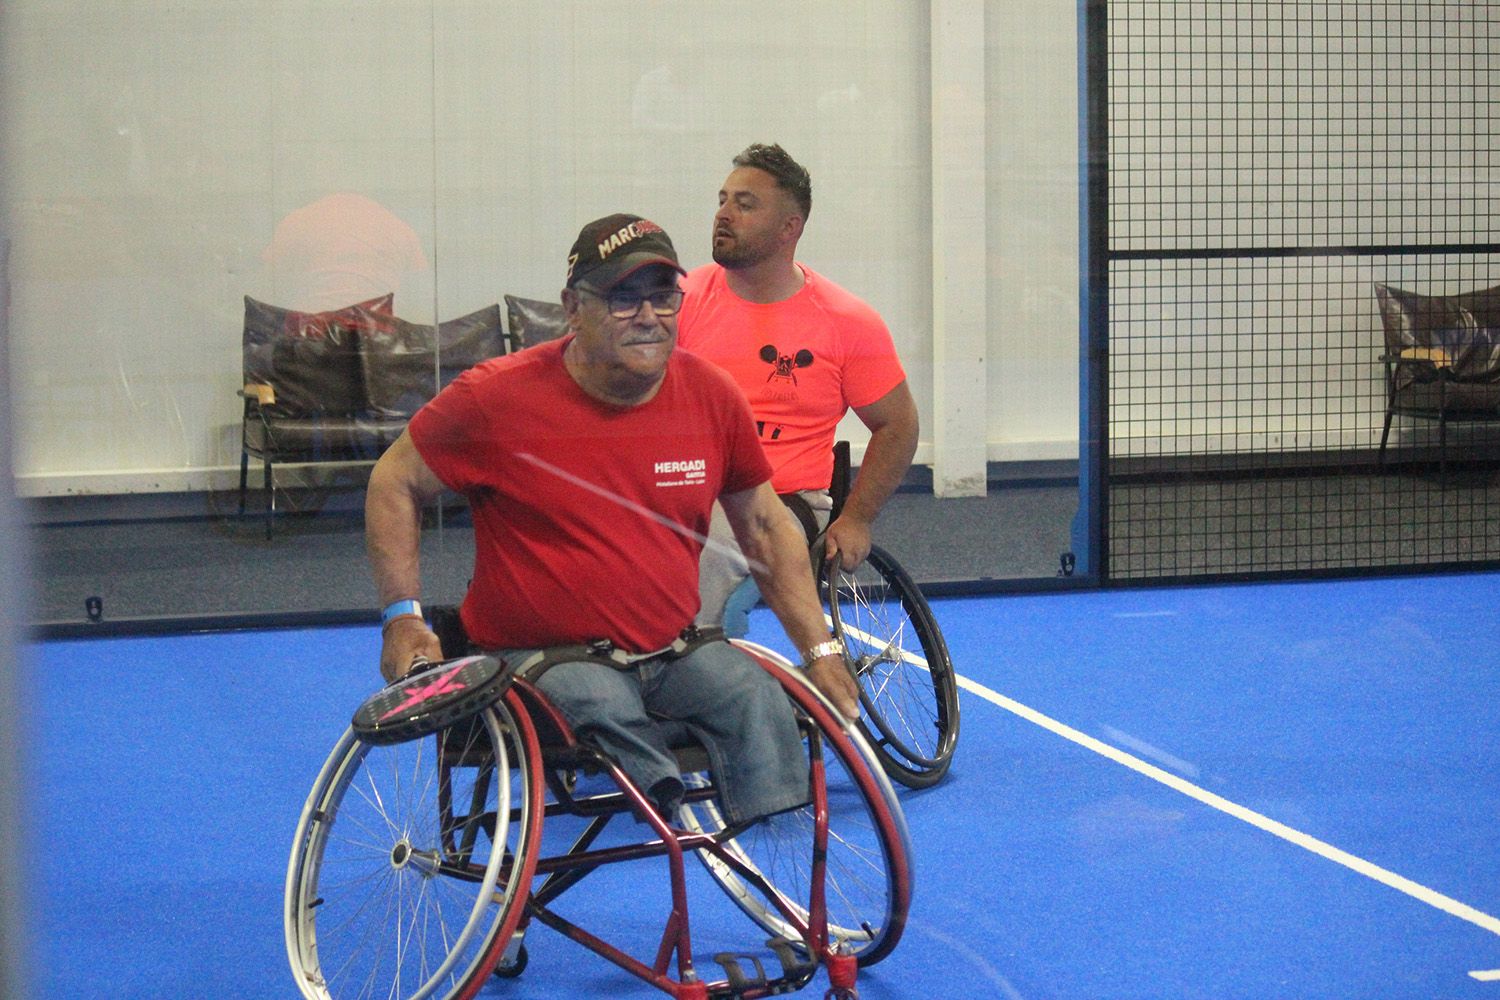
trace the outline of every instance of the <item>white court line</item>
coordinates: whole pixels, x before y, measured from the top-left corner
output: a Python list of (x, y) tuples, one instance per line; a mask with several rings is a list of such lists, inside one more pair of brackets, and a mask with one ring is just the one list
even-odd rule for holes
[[(1420, 901), (1500, 936), (1500, 920), (1479, 910), (1208, 791), (1180, 777), (1062, 723), (955, 672), (955, 677), (960, 687), (1034, 724), (1171, 788), (1208, 806), (1392, 888)], [(1500, 981), (1500, 969), (1493, 972), (1470, 972), (1475, 979)], [(903, 650), (902, 657), (926, 670), (928, 666), (923, 658)], [(859, 635), (863, 642), (870, 638)]]
[[(1221, 797), (1115, 747), (1072, 728), (955, 672), (955, 679), (960, 687), (1026, 720), (1217, 810), (1338, 864), (1494, 934), (1500, 935), (1500, 920), (1470, 906)], [(1500, 982), (1500, 970), (1477, 970), (1467, 974), (1481, 982)], [(929, 668), (924, 658), (902, 649), (902, 658), (924, 669)], [(859, 640), (874, 643), (872, 637), (850, 630)]]
[[(1470, 906), (1221, 797), (1117, 748), (1070, 727), (965, 677), (955, 674), (960, 687), (1034, 724), (1171, 788), (1208, 806), (1401, 892), (1413, 898), (1500, 936), (1500, 920)], [(1500, 969), (1493, 972), (1469, 972), (1476, 979), (1500, 981)]]

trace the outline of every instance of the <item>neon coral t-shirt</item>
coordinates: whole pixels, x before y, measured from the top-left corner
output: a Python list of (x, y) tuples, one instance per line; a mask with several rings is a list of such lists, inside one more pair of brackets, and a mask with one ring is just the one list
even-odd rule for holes
[(799, 263), (805, 279), (803, 287), (789, 299), (765, 305), (740, 299), (728, 286), (724, 267), (713, 263), (693, 270), (683, 281), (685, 296), (679, 319), (679, 346), (708, 359), (726, 370), (746, 395), (755, 418), (758, 435), (773, 468), (772, 485), (778, 493), (828, 488), (832, 477), (832, 449), (838, 424), (847, 410), (877, 402), (906, 378), (888, 328), (876, 311), (851, 293)]
[(640, 406), (618, 407), (589, 398), (566, 371), (562, 356), (570, 337), (482, 363), (459, 377), (413, 417), (408, 430), (425, 463), (446, 486), (469, 497), (477, 546), (473, 579), (460, 611), (468, 636), (482, 648), (531, 648), (608, 638), (626, 651), (645, 652), (665, 647), (691, 622), (699, 607), (698, 564), (713, 502), (720, 494), (754, 488), (771, 476), (744, 399), (722, 370), (692, 355), (674, 350), (658, 394)]

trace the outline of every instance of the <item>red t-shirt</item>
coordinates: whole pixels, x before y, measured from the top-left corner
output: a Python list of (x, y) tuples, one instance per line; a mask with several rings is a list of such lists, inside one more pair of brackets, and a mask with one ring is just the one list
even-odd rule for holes
[(446, 486), (469, 497), (477, 544), (473, 580), (460, 612), (469, 637), (484, 648), (530, 648), (608, 638), (627, 651), (645, 652), (666, 646), (691, 622), (699, 607), (698, 562), (713, 502), (719, 495), (757, 487), (771, 476), (744, 399), (721, 370), (692, 355), (674, 351), (661, 388), (649, 402), (633, 407), (616, 407), (588, 397), (567, 372), (561, 355), (571, 337), (485, 362), (465, 373), (413, 417), (408, 431), (424, 461)]
[(777, 493), (828, 488), (832, 477), (832, 449), (838, 423), (848, 409), (875, 403), (906, 378), (888, 328), (873, 307), (799, 263), (806, 282), (792, 298), (766, 305), (744, 301), (729, 288), (723, 267), (711, 263), (690, 272), (683, 282), (685, 297), (679, 320), (679, 346), (711, 360), (729, 372), (749, 400), (761, 441), (774, 470), (772, 480)]

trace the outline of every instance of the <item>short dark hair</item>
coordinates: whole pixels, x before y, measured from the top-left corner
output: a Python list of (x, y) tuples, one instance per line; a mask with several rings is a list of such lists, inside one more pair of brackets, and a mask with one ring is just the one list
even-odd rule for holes
[(774, 178), (778, 187), (790, 195), (798, 206), (804, 220), (810, 215), (812, 197), (810, 176), (807, 170), (790, 157), (788, 153), (777, 144), (768, 145), (757, 143), (749, 146), (735, 157), (732, 162), (734, 167), (752, 167), (766, 172)]

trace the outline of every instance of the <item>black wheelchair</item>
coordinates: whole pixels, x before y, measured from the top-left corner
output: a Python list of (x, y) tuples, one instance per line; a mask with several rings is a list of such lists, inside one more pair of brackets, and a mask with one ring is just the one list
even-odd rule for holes
[[(855, 998), (857, 970), (886, 958), (902, 936), (912, 892), (912, 867), (904, 815), (858, 726), (845, 722), (797, 668), (769, 649), (739, 640), (745, 655), (776, 677), (796, 710), (808, 758), (808, 806), (731, 827), (720, 813), (707, 754), (682, 733), (671, 739), (689, 791), (675, 815), (663, 818), (611, 759), (576, 736), (545, 696), (526, 680), (526, 664), (512, 666), (486, 656), (469, 656), (429, 666), (385, 689), (362, 706), (315, 781), (298, 823), (286, 880), (284, 919), (289, 960), (302, 996), (319, 1000), (471, 998), (494, 977), (519, 977), (528, 963), (524, 935), (533, 920), (548, 926), (675, 998), (758, 998), (800, 990), (824, 967), (835, 999)], [(664, 859), (670, 886), (661, 929), (645, 959), (605, 940), (557, 911), (557, 899), (603, 866), (640, 859)], [(687, 871), (690, 855), (759, 929), (758, 953), (721, 953), (705, 964), (693, 953)], [(548, 834), (554, 826), (567, 835), (560, 846)]]
[[(890, 553), (874, 545), (864, 563), (850, 573), (823, 558), (823, 539), (811, 512), (786, 499), (808, 536), (814, 567), (830, 628), (844, 644), (847, 664), (860, 684), (861, 715), (857, 724), (888, 775), (906, 787), (923, 788), (936, 784), (949, 770), (959, 734), (959, 702), (956, 675), (941, 629), (918, 585)], [(830, 523), (839, 516), (850, 487), (849, 442), (835, 444)], [(751, 634), (774, 646), (774, 638)]]

